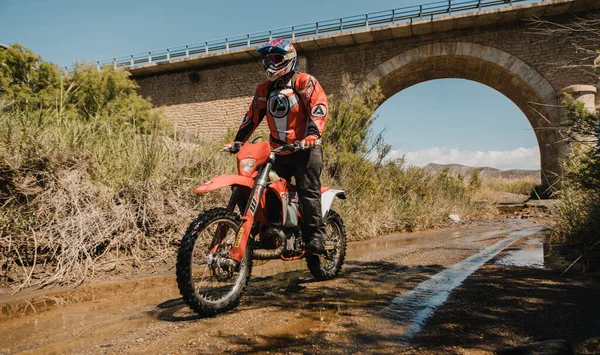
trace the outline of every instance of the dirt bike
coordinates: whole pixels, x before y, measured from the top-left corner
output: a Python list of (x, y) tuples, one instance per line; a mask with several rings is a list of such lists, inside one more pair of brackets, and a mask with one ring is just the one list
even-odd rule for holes
[[(232, 191), (227, 208), (215, 208), (205, 211), (192, 221), (182, 239), (177, 258), (176, 272), (178, 286), (184, 301), (193, 310), (203, 316), (210, 316), (236, 307), (249, 280), (254, 260), (280, 259), (290, 261), (305, 258), (311, 274), (318, 280), (327, 280), (336, 277), (342, 268), (346, 251), (346, 234), (343, 220), (331, 207), (334, 198), (346, 199), (345, 191), (326, 188), (321, 189), (323, 215), (327, 233), (327, 239), (324, 252), (320, 254), (306, 253), (301, 230), (302, 213), (295, 187), (271, 170), (278, 153), (293, 152), (302, 149), (299, 143), (284, 145), (272, 150), (268, 142), (242, 144), (237, 142), (226, 151), (237, 154), (238, 174), (218, 176), (196, 188), (194, 193), (203, 194), (222, 188), (230, 187)], [(235, 212), (236, 207), (242, 212), (242, 216)]]

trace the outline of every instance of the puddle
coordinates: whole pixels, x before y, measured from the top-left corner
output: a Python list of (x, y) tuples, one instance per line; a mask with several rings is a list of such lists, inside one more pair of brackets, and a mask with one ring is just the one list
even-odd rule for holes
[(381, 314), (397, 322), (407, 326), (404, 335), (398, 339), (398, 343), (407, 344), (412, 337), (419, 332), (429, 317), (433, 315), (434, 311), (446, 301), (451, 291), (462, 283), (466, 278), (499, 253), (522, 238), (542, 231), (545, 228), (529, 228), (509, 233), (507, 237), (477, 253), (451, 266), (418, 285), (410, 291), (399, 295), (391, 304), (380, 311)]
[[(0, 294), (0, 321), (37, 313), (81, 303), (92, 302), (100, 302), (125, 296), (138, 295), (142, 298), (149, 292), (153, 294), (170, 294), (178, 295), (173, 274), (161, 276), (104, 284), (97, 284), (85, 285), (77, 289), (72, 289), (49, 291), (35, 291), (12, 296)], [(355, 259), (371, 253), (435, 241), (466, 238), (467, 243), (486, 239), (495, 235), (514, 231), (516, 227), (511, 227), (500, 230), (492, 226), (485, 226), (466, 229), (430, 231), (408, 234), (394, 234), (366, 241), (352, 242), (348, 244), (347, 260)], [(302, 271), (301, 275), (308, 274), (305, 260), (286, 262), (279, 260), (274, 260), (256, 265), (253, 271), (253, 278), (258, 278), (280, 275), (286, 279), (280, 280), (283, 284), (299, 276), (289, 272)]]
[(504, 256), (495, 261), (495, 265), (509, 266), (524, 267), (541, 269), (544, 268), (544, 262), (543, 243), (541, 239), (537, 238), (530, 238), (525, 243), (514, 250), (507, 250), (507, 255)]
[(388, 250), (411, 245), (425, 244), (430, 241), (449, 240), (454, 240), (464, 238), (467, 243), (470, 243), (485, 240), (491, 237), (516, 230), (519, 227), (509, 228), (504, 228), (500, 231), (498, 227), (480, 227), (476, 228), (453, 230), (442, 230), (422, 232), (407, 234), (391, 235), (366, 241), (354, 242), (348, 244), (347, 253), (349, 259), (358, 258), (372, 252), (379, 252), (382, 250)]

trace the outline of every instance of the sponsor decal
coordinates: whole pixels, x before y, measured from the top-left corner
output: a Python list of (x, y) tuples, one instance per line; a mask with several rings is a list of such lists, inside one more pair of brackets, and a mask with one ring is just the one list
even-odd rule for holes
[(307, 81), (305, 89), (304, 88), (305, 97), (307, 100), (308, 103), (308, 100), (311, 96), (313, 92), (314, 88), (314, 84), (313, 79), (311, 76)]
[(242, 227), (241, 226), (237, 234), (234, 242), (234, 246), (235, 248), (239, 247), (240, 243), (241, 243), (241, 239), (243, 235), (244, 231), (244, 228)]
[(250, 211), (253, 216), (258, 206), (258, 201), (259, 199), (258, 195), (258, 191), (257, 189), (254, 195), (250, 204)]
[(318, 104), (311, 109), (311, 116), (312, 116), (320, 118), (324, 118), (327, 114), (327, 110), (326, 106), (322, 104)]
[(277, 94), (270, 97), (267, 104), (269, 112), (273, 117), (280, 118), (284, 117), (289, 113), (290, 105), (288, 97), (280, 93)]
[(240, 126), (245, 126), (251, 119), (250, 117), (246, 116), (244, 116), (244, 118)]

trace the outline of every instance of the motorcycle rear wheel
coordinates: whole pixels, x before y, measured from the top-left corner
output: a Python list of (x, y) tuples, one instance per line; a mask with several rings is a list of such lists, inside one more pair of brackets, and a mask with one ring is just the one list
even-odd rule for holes
[(334, 243), (334, 249), (330, 251), (325, 251), (324, 255), (310, 255), (306, 257), (308, 267), (314, 278), (320, 281), (334, 279), (339, 273), (343, 265), (346, 253), (346, 233), (343, 221), (339, 214), (330, 209), (325, 218), (325, 222), (327, 234), (327, 241)]
[(178, 287), (185, 303), (193, 310), (203, 316), (209, 316), (232, 309), (237, 306), (250, 277), (252, 266), (252, 258), (251, 243), (247, 243), (244, 256), (239, 266), (227, 265), (232, 262), (227, 259), (238, 231), (242, 223), (239, 215), (224, 208), (214, 208), (203, 213), (193, 220), (182, 239), (177, 258), (176, 272)]

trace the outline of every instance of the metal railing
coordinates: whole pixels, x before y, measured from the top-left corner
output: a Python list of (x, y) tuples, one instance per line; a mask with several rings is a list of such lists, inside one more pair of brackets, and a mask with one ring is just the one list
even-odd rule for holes
[[(545, 0), (445, 0), (435, 2), (341, 18), (294, 26), (222, 38), (213, 40), (182, 45), (124, 56), (95, 61), (93, 64), (99, 69), (105, 66), (112, 66), (116, 68), (133, 68), (138, 66), (169, 61), (184, 58), (195, 58), (210, 54), (223, 53), (233, 50), (254, 47), (265, 43), (272, 38), (280, 37), (292, 40), (335, 33), (341, 33), (358, 29), (368, 29), (390, 24), (403, 23), (427, 19), (432, 20), (437, 17), (459, 13), (479, 11), (484, 8), (513, 6), (513, 4), (526, 2), (530, 3), (539, 2)], [(66, 71), (72, 71), (74, 66), (65, 66)]]

